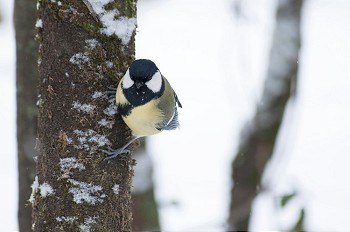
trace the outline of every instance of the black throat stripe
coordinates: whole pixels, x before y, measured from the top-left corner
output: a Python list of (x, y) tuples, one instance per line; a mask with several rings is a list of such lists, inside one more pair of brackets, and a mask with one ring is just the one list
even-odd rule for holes
[(128, 116), (131, 112), (131, 111), (134, 107), (132, 105), (128, 104), (117, 104), (117, 109), (118, 113), (125, 117), (126, 116)]
[(162, 96), (164, 92), (165, 88), (165, 84), (163, 78), (160, 91), (155, 93), (151, 90), (145, 85), (143, 86), (139, 89), (134, 85), (133, 85), (129, 88), (126, 89), (122, 88), (123, 93), (125, 97), (131, 105), (131, 107), (136, 107), (142, 105), (143, 105), (154, 99), (156, 99)]

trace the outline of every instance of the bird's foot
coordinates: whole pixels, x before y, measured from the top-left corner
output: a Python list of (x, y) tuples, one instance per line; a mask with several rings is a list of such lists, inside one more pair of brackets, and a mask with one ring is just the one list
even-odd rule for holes
[(121, 148), (117, 149), (107, 148), (106, 150), (102, 150), (102, 151), (106, 156), (104, 160), (108, 160), (116, 157), (120, 155), (121, 154), (130, 153), (130, 150)]

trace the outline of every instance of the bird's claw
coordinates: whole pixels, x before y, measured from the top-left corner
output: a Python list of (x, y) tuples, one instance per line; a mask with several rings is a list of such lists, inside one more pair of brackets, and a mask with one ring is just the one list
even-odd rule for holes
[(127, 149), (123, 149), (121, 148), (117, 149), (107, 148), (106, 150), (102, 150), (102, 151), (106, 156), (104, 160), (108, 160), (116, 157), (120, 155), (121, 154), (127, 154), (125, 153), (129, 154), (130, 152), (131, 151)]

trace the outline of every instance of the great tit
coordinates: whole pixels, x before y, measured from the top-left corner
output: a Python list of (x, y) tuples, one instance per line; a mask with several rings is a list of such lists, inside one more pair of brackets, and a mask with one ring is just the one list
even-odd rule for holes
[(132, 142), (141, 137), (159, 133), (164, 130), (173, 130), (179, 127), (177, 106), (183, 108), (175, 92), (170, 85), (168, 81), (161, 73), (153, 61), (146, 59), (139, 59), (132, 62), (124, 76), (120, 81), (116, 90), (115, 97), (117, 112), (121, 115), (123, 120), (132, 132), (133, 138), (121, 148), (115, 149), (104, 150), (107, 159), (113, 158), (123, 153), (129, 153), (128, 147)]

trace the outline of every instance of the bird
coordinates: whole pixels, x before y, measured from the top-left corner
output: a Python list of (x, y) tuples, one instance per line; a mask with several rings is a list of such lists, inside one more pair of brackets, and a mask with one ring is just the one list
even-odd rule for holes
[(106, 159), (110, 159), (122, 154), (131, 152), (127, 148), (132, 142), (141, 137), (157, 134), (165, 130), (173, 130), (179, 127), (178, 114), (178, 107), (183, 108), (175, 92), (166, 78), (162, 74), (154, 62), (148, 59), (137, 59), (132, 62), (115, 90), (115, 101), (118, 114), (120, 114), (123, 120), (132, 132), (132, 139), (121, 148), (113, 149), (103, 150), (106, 155)]

